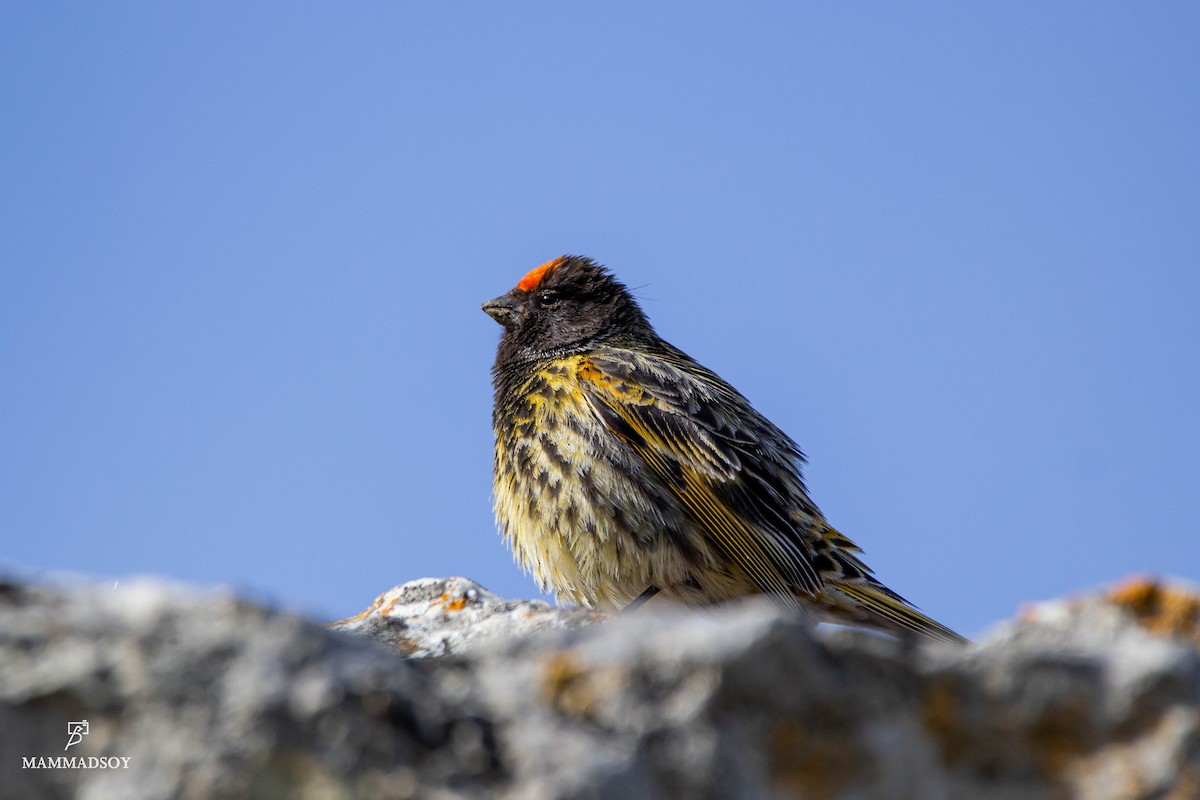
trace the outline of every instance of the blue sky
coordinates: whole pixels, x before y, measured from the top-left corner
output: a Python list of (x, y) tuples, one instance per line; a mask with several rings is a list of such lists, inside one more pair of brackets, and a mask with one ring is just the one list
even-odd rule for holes
[(536, 595), (495, 533), (490, 506), (490, 365), (500, 329), (478, 309), (537, 263), (566, 252), (595, 256), (635, 288), (659, 333), (729, 380), (806, 449), (813, 495), (831, 521), (859, 543), (881, 579), (948, 625), (973, 634), (1032, 600), (1085, 590), (1139, 571), (1200, 578), (1196, 519), (1200, 420), (1200, 7), (1190, 3), (859, 4), (855, 3), (130, 4), (7, 4), (0, 26), (0, 567), (29, 576), (78, 571), (107, 580), (143, 572), (235, 588), (323, 619), (353, 614), (390, 585), (424, 576), (465, 575), (510, 598)]

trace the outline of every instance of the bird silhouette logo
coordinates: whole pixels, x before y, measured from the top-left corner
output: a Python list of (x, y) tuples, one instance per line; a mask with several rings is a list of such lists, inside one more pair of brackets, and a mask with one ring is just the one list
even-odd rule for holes
[(68, 732), (69, 738), (64, 751), (68, 749), (72, 746), (82, 742), (84, 736), (88, 735), (89, 731), (89, 723), (87, 720), (68, 722)]

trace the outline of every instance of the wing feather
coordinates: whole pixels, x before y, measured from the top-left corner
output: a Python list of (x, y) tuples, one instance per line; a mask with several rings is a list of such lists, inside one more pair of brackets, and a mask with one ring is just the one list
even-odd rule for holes
[[(697, 523), (759, 589), (797, 605), (796, 588), (815, 595), (822, 583), (813, 566), (813, 555), (792, 518), (794, 500), (785, 483), (789, 480), (806, 501), (797, 464), (799, 453), (789, 439), (753, 410), (742, 396), (710, 372), (704, 382), (666, 359), (627, 351), (602, 350), (582, 360), (578, 372), (588, 400), (602, 422), (633, 449), (675, 495)], [(773, 457), (774, 468), (748, 468), (765, 457)], [(739, 420), (727, 419), (725, 407), (741, 412)], [(785, 477), (765, 473), (784, 470)]]

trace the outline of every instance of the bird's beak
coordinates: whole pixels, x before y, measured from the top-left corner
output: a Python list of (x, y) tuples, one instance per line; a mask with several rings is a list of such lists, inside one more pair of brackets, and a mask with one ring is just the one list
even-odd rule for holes
[(487, 302), (482, 305), (482, 310), (507, 329), (515, 324), (516, 303), (510, 295), (503, 295)]

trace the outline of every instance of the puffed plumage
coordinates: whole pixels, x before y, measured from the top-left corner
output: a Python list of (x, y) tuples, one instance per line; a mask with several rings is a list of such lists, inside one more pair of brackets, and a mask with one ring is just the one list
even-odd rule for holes
[(877, 580), (859, 558), (860, 548), (828, 524), (808, 494), (800, 470), (805, 458), (794, 441), (758, 412), (737, 390), (657, 335), (629, 291), (605, 269), (583, 256), (562, 256), (529, 272), (513, 290), (482, 307), (504, 327), (494, 366), (494, 506), (498, 523), (518, 562), (564, 601), (615, 611), (656, 593), (695, 606), (761, 593), (829, 621), (862, 625), (901, 635), (915, 633), (958, 643), (963, 638), (926, 616)]

